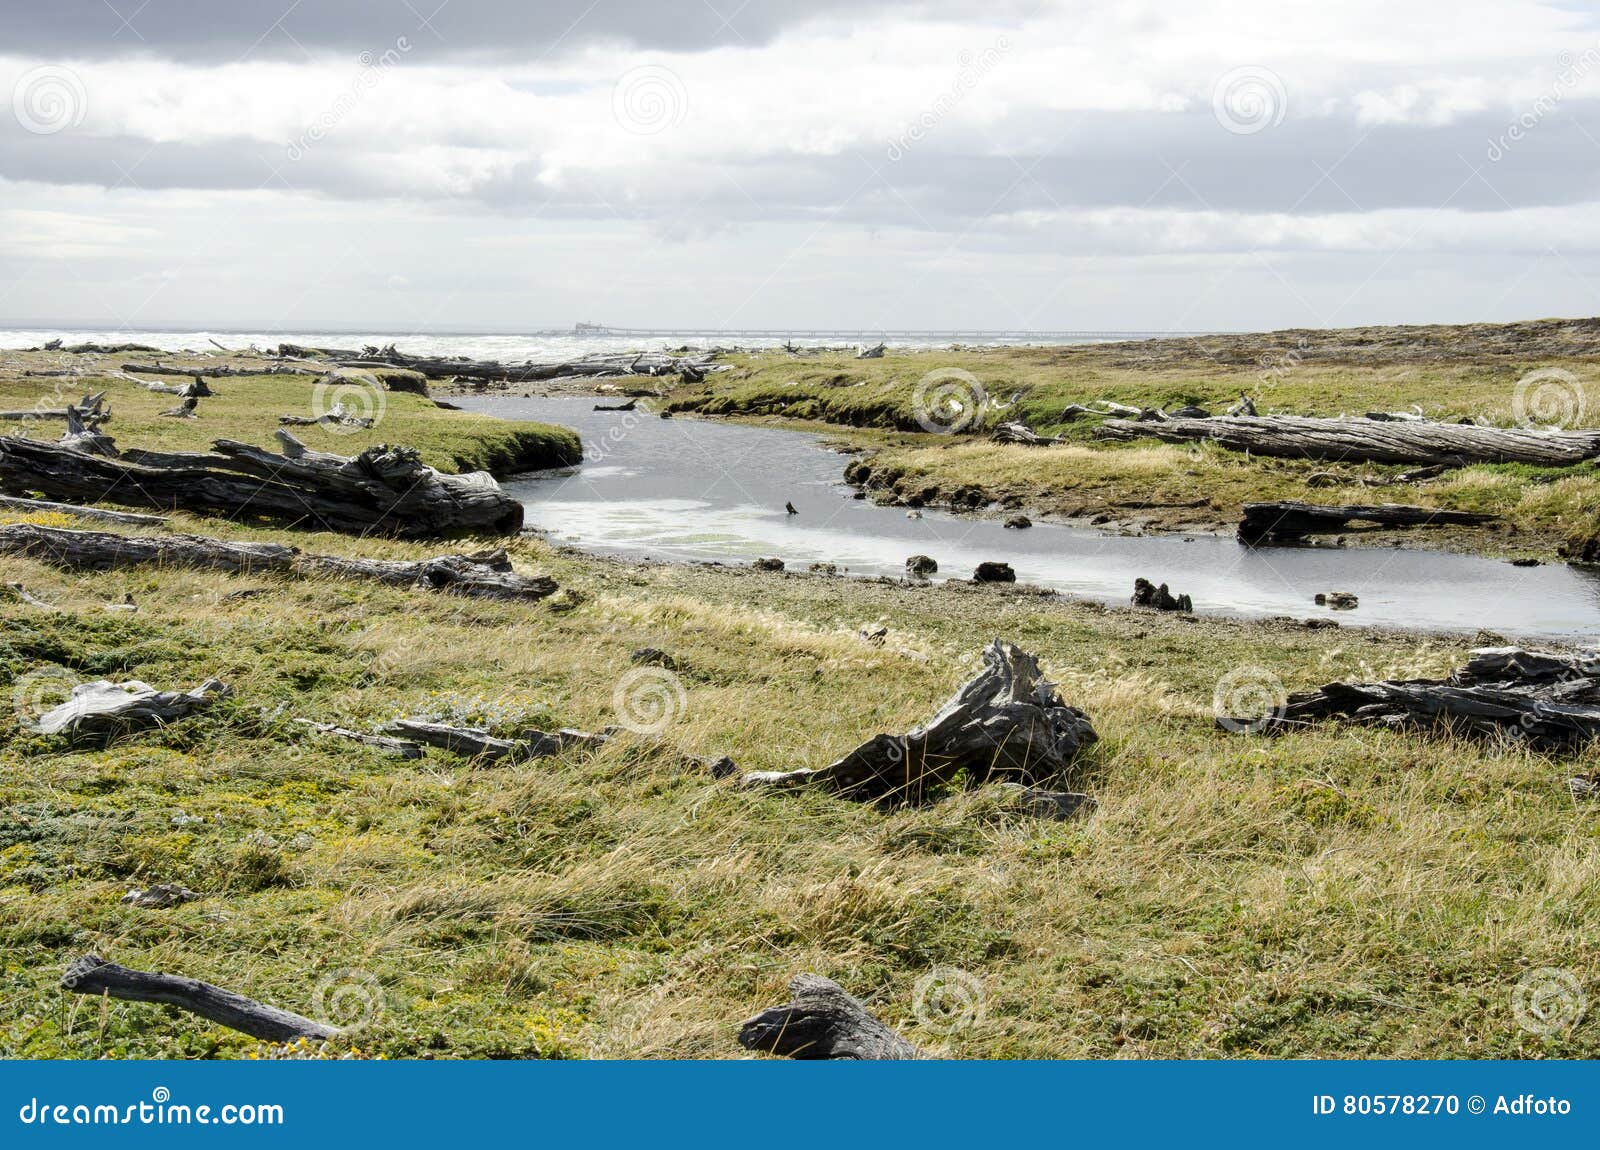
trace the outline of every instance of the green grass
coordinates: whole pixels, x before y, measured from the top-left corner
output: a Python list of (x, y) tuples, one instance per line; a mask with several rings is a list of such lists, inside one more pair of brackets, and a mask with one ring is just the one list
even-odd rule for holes
[[(71, 577), (19, 560), (0, 571), (72, 613), (4, 606), (0, 672), (12, 694), (35, 699), (46, 676), (137, 678), (168, 687), (219, 675), (236, 695), (206, 715), (100, 746), (71, 748), (0, 719), (0, 1056), (248, 1056), (257, 1043), (168, 1008), (77, 999), (55, 986), (63, 965), (87, 949), (135, 967), (181, 971), (301, 1012), (316, 1013), (318, 986), (349, 985), (376, 1013), (350, 1040), (364, 1052), (389, 1056), (734, 1056), (738, 1020), (783, 999), (787, 978), (806, 969), (832, 976), (928, 1048), (963, 1057), (1268, 1056), (1596, 1057), (1596, 1023), (1544, 1038), (1520, 1030), (1511, 1012), (1514, 983), (1530, 967), (1562, 966), (1589, 980), (1600, 934), (1599, 811), (1574, 805), (1562, 784), (1574, 763), (1430, 736), (1329, 726), (1269, 741), (1216, 730), (1210, 707), (1217, 677), (1238, 665), (1262, 666), (1292, 690), (1335, 678), (1443, 673), (1462, 655), (1457, 643), (1155, 616), (958, 586), (912, 589), (841, 580), (622, 564), (577, 558), (526, 539), (512, 549), (519, 568), (548, 570), (583, 597), (576, 609), (473, 602), (365, 585), (150, 570)], [(944, 699), (996, 633), (1039, 653), (1068, 700), (1087, 709), (1103, 738), (1065, 783), (1092, 791), (1102, 806), (1089, 820), (1058, 825), (1020, 816), (995, 789), (961, 793), (920, 809), (885, 811), (818, 794), (751, 794), (714, 780), (682, 754), (732, 754), (743, 771), (823, 764), (870, 734), (914, 725)], [(681, 661), (686, 703), (660, 737), (625, 735), (597, 754), (480, 769), (441, 751), (410, 764), (293, 727), (296, 715), (360, 726), (405, 713), (599, 728), (617, 720), (613, 696), (634, 647), (662, 647)], [(936, 968), (964, 971), (980, 990), (981, 1018), (949, 1035), (918, 1020), (915, 987)], [(136, 910), (117, 901), (131, 886), (179, 881), (207, 897), (171, 910)], [(424, 547), (269, 533), (320, 550), (419, 556)], [(129, 592), (141, 606), (134, 616), (102, 610)], [(243, 536), (223, 523), (183, 521), (180, 527)], [(889, 634), (879, 647), (856, 633), (881, 622)], [(222, 598), (245, 585), (267, 589), (248, 601)]]
[[(1370, 535), (1374, 541), (1546, 557), (1600, 535), (1600, 474), (1592, 464), (1563, 470), (1484, 465), (1458, 469), (1425, 484), (1395, 484), (1404, 467), (1257, 458), (1204, 445), (1176, 446), (1153, 442), (1111, 443), (1094, 438), (1100, 416), (1063, 419), (1067, 406), (1105, 400), (1140, 407), (1197, 404), (1217, 413), (1248, 393), (1261, 411), (1326, 416), (1417, 407), (1433, 418), (1449, 420), (1470, 416), (1509, 426), (1514, 421), (1517, 380), (1546, 360), (1392, 356), (1400, 362), (1273, 358), (1263, 363), (1213, 362), (1198, 352), (1143, 364), (1133, 347), (979, 349), (900, 353), (869, 361), (834, 352), (796, 359), (779, 352), (735, 356), (735, 369), (673, 392), (669, 406), (706, 415), (773, 418), (824, 427), (867, 454), (866, 471), (856, 471), (878, 498), (909, 505), (937, 504), (976, 509), (992, 503), (1058, 516), (1104, 517), (1156, 530), (1227, 530), (1237, 523), (1244, 502), (1294, 499), (1327, 503), (1399, 502), (1495, 513), (1502, 521), (1488, 528), (1449, 528)], [(930, 377), (993, 402), (953, 433), (930, 434), (919, 420), (915, 399), (919, 382)], [(1020, 419), (1042, 433), (1066, 437), (1067, 448), (1039, 449), (992, 444), (987, 433), (1001, 419)], [(1584, 356), (1560, 360), (1594, 393), (1581, 415), (1590, 422), (1600, 409), (1600, 359)]]
[[(416, 446), (427, 463), (446, 471), (486, 470), (498, 476), (576, 462), (582, 452), (576, 434), (564, 428), (529, 422), (514, 423), (440, 408), (426, 396), (358, 387), (347, 389), (319, 388), (315, 377), (303, 375), (229, 378), (207, 381), (217, 395), (200, 401), (196, 420), (168, 418), (159, 414), (180, 402), (175, 395), (147, 391), (130, 381), (94, 372), (114, 370), (122, 357), (83, 363), (84, 356), (65, 357), (73, 365), (86, 367), (87, 374), (74, 378), (25, 377), (21, 370), (56, 367), (63, 357), (41, 353), (7, 353), (0, 371), (0, 409), (59, 408), (89, 392), (106, 390), (114, 418), (104, 429), (120, 446), (169, 451), (204, 451), (217, 439), (232, 439), (274, 449), (279, 415), (311, 417), (325, 413), (347, 393), (347, 406), (362, 415), (378, 417), (372, 429), (301, 426), (288, 429), (314, 450), (352, 455), (378, 442)], [(13, 434), (23, 430), (35, 438), (58, 438), (64, 426), (58, 419), (0, 425), (0, 433)], [(163, 354), (162, 363), (201, 362)], [(183, 385), (183, 377), (160, 377), (159, 382)], [(238, 360), (239, 366), (260, 366), (259, 360)]]

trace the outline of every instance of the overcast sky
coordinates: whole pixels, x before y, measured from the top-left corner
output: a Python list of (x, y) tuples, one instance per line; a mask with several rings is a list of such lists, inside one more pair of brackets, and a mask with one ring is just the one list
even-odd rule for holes
[(1156, 3), (633, 0), (0, 0), (0, 199), (0, 321), (303, 328), (348, 323), (400, 330), (517, 330), (591, 320), (638, 326), (1235, 329), (1600, 315), (1600, 19), (1595, 5), (1508, 0), (1374, 0)]

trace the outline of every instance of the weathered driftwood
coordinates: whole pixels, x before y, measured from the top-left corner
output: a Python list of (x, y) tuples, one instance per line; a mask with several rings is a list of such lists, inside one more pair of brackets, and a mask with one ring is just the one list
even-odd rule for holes
[(209, 679), (190, 691), (162, 691), (136, 680), (119, 683), (101, 680), (75, 686), (66, 701), (42, 714), (34, 725), (38, 733), (62, 735), (69, 738), (113, 735), (172, 723), (207, 708), (216, 700), (229, 695), (229, 688), (218, 679)]
[(178, 884), (156, 884), (148, 888), (131, 890), (120, 899), (120, 903), (143, 909), (164, 909), (200, 899), (201, 895)]
[(279, 417), (279, 424), (285, 426), (302, 426), (317, 425), (327, 427), (348, 427), (362, 429), (371, 428), (376, 420), (372, 417), (363, 417), (350, 412), (341, 398), (328, 412), (314, 416), (283, 415)]
[(125, 363), (120, 366), (123, 372), (168, 376), (176, 376), (224, 378), (305, 374), (304, 370), (278, 364), (257, 368), (244, 368), (227, 365), (177, 366), (158, 363), (149, 364)]
[(604, 354), (556, 363), (535, 363), (507, 364), (496, 361), (407, 355), (392, 345), (381, 347), (369, 346), (358, 352), (350, 349), (311, 349), (285, 344), (277, 348), (281, 356), (319, 355), (334, 360), (339, 366), (362, 368), (398, 367), (417, 372), (429, 379), (455, 379), (480, 382), (532, 382), (574, 378), (681, 373), (685, 368), (702, 373), (728, 367), (711, 363), (711, 355), (689, 357), (666, 354)]
[(920, 800), (931, 787), (947, 784), (963, 771), (973, 783), (997, 779), (1032, 785), (1066, 773), (1079, 752), (1098, 738), (1085, 713), (1063, 703), (1053, 684), (1043, 679), (1036, 657), (998, 638), (984, 651), (984, 669), (963, 685), (929, 722), (901, 736), (879, 734), (824, 768), (747, 774), (742, 786), (789, 786), (818, 783), (849, 797), (872, 800)]
[(453, 593), (478, 598), (538, 600), (556, 592), (556, 581), (545, 575), (526, 575), (515, 572), (503, 549), (471, 555), (447, 555), (413, 561), (375, 560), (301, 553), (297, 548), (272, 543), (234, 542), (196, 535), (135, 536), (25, 524), (0, 525), (0, 555), (17, 555), (71, 570), (114, 570), (150, 564), (236, 573), (282, 572), (295, 575), (343, 578)]
[(1030, 446), (1053, 446), (1062, 442), (1061, 438), (1041, 436), (1022, 423), (1014, 421), (1000, 423), (991, 435), (992, 442)]
[(800, 974), (790, 981), (791, 1002), (765, 1010), (741, 1024), (737, 1042), (748, 1050), (806, 1060), (912, 1060), (924, 1057), (918, 1049), (869, 1013), (863, 1005), (834, 982), (817, 974)]
[(886, 349), (886, 344), (881, 342), (871, 347), (863, 347), (858, 352), (856, 358), (861, 359), (873, 359), (882, 358)]
[(566, 729), (550, 732), (533, 729), (522, 732), (514, 739), (497, 738), (483, 729), (460, 727), (419, 719), (400, 719), (384, 724), (383, 731), (463, 756), (491, 761), (507, 758), (517, 761), (554, 756), (575, 747), (598, 748), (608, 741), (609, 735)]
[(1062, 821), (1084, 814), (1091, 813), (1097, 806), (1096, 800), (1088, 794), (1079, 792), (1056, 791), (1008, 783), (1002, 785), (1012, 791), (1019, 810), (1034, 817)]
[(0, 495), (0, 508), (29, 514), (40, 513), (51, 513), (68, 515), (90, 521), (139, 526), (164, 527), (168, 522), (166, 517), (130, 512), (126, 512), (20, 497)]
[(1241, 416), (1200, 419), (1139, 420), (1109, 419), (1095, 433), (1114, 440), (1153, 437), (1169, 442), (1212, 441), (1226, 448), (1276, 457), (1406, 464), (1456, 465), (1513, 462), (1552, 466), (1570, 465), (1600, 456), (1600, 429), (1570, 431), (1496, 428), (1462, 424), (1284, 416)]
[(294, 723), (308, 728), (317, 733), (357, 742), (406, 759), (418, 759), (424, 756), (423, 746), (413, 741), (380, 735), (367, 734), (329, 723), (323, 723), (303, 718), (295, 718)]
[(198, 396), (191, 394), (182, 399), (179, 404), (158, 414), (163, 417), (190, 419), (197, 418)]
[(151, 392), (170, 394), (181, 397), (214, 397), (216, 393), (211, 390), (201, 375), (195, 373), (190, 381), (182, 385), (170, 385), (155, 381), (140, 380), (135, 377), (124, 375), (119, 377), (131, 380)]
[(127, 968), (88, 953), (71, 963), (61, 980), (61, 986), (74, 993), (172, 1005), (263, 1041), (282, 1042), (304, 1037), (323, 1041), (338, 1036), (339, 1029), (192, 978)]
[(1251, 729), (1278, 732), (1318, 720), (1337, 719), (1394, 727), (1429, 727), (1466, 734), (1516, 738), (1541, 751), (1574, 751), (1589, 746), (1600, 734), (1600, 656), (1563, 654), (1504, 647), (1474, 650), (1466, 664), (1447, 680), (1425, 679), (1329, 684), (1315, 690), (1290, 694), (1285, 705), (1268, 717), (1219, 718), (1219, 723), (1230, 730)]
[(487, 473), (446, 475), (424, 465), (415, 449), (377, 445), (352, 458), (312, 451), (280, 429), (283, 455), (231, 440), (214, 441), (215, 454), (128, 451), (117, 459), (16, 437), (0, 437), (0, 487), (15, 491), (38, 491), (60, 498), (258, 517), (355, 534), (374, 532), (422, 539), (460, 530), (513, 532), (522, 526), (523, 510)]
[(0, 599), (14, 600), (40, 609), (53, 611), (58, 609), (56, 605), (31, 594), (26, 589), (20, 582), (12, 582), (4, 585), (0, 590)]
[(1293, 542), (1315, 534), (1340, 532), (1346, 529), (1352, 520), (1388, 527), (1448, 525), (1480, 525), (1495, 520), (1493, 515), (1398, 504), (1360, 505), (1315, 505), (1297, 501), (1246, 503), (1237, 533), (1239, 540), (1250, 545)]

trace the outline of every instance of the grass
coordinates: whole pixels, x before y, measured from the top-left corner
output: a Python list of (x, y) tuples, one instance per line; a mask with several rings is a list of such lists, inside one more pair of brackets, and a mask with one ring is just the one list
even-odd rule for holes
[[(6, 606), (0, 669), (26, 704), (65, 679), (105, 676), (184, 686), (217, 674), (236, 694), (209, 714), (103, 746), (74, 749), (29, 733), (8, 715), (0, 732), (0, 1056), (246, 1056), (257, 1043), (165, 1008), (78, 1000), (55, 987), (64, 963), (88, 949), (133, 966), (185, 972), (306, 1013), (354, 986), (362, 1051), (393, 1057), (730, 1056), (738, 1020), (780, 1000), (789, 976), (810, 969), (835, 977), (916, 1041), (959, 1057), (1597, 1056), (1595, 1023), (1543, 1038), (1518, 1029), (1511, 993), (1524, 970), (1555, 965), (1589, 976), (1598, 936), (1597, 812), (1573, 805), (1562, 784), (1573, 763), (1422, 735), (1328, 727), (1272, 741), (1225, 734), (1211, 723), (1215, 680), (1234, 666), (1260, 665), (1293, 689), (1345, 676), (1439, 674), (1461, 656), (1454, 643), (1161, 617), (958, 586), (918, 589), (736, 571), (632, 566), (579, 558), (526, 539), (512, 549), (519, 567), (546, 569), (583, 598), (575, 609), (472, 602), (370, 586), (162, 570), (69, 576), (14, 560), (0, 570), (69, 612)], [(682, 754), (732, 754), (743, 771), (824, 763), (874, 731), (906, 729), (936, 708), (996, 633), (1032, 648), (1103, 736), (1074, 779), (1102, 803), (1092, 819), (1063, 825), (1026, 819), (988, 788), (889, 813), (818, 794), (751, 794), (712, 780)], [(441, 751), (410, 764), (293, 727), (295, 715), (361, 726), (404, 713), (598, 728), (617, 720), (614, 695), (634, 647), (665, 648), (679, 660), (686, 702), (660, 737), (625, 735), (599, 753), (482, 770)], [(952, 1034), (918, 1020), (918, 981), (953, 968), (974, 980), (982, 1017)], [(207, 898), (166, 911), (120, 905), (126, 889), (179, 881)], [(316, 549), (356, 551), (352, 541), (278, 534)], [(360, 551), (413, 556), (423, 548), (367, 542)], [(882, 647), (857, 636), (867, 623), (888, 626)], [(138, 614), (102, 610), (131, 592)], [(222, 598), (243, 585), (266, 589), (247, 601)]]
[[(427, 396), (364, 387), (319, 387), (315, 377), (304, 375), (229, 378), (207, 381), (216, 396), (201, 400), (196, 420), (168, 418), (159, 414), (180, 402), (175, 395), (149, 391), (109, 373), (124, 359), (9, 352), (0, 360), (0, 410), (58, 409), (88, 393), (106, 389), (114, 419), (104, 427), (120, 446), (170, 451), (205, 451), (215, 439), (232, 439), (274, 449), (279, 415), (311, 417), (327, 413), (342, 397), (356, 413), (378, 419), (371, 429), (301, 426), (288, 429), (311, 448), (350, 456), (377, 442), (414, 445), (429, 464), (447, 471), (486, 470), (498, 476), (577, 462), (581, 449), (575, 434), (566, 429), (530, 422), (511, 423), (468, 413), (442, 410)], [(0, 432), (55, 439), (65, 427), (58, 419), (0, 425)], [(24, 377), (22, 370), (56, 368), (62, 363), (86, 369), (84, 375), (70, 378)], [(200, 363), (192, 358), (162, 354), (162, 363)], [(183, 384), (183, 377), (160, 377), (160, 383)], [(240, 366), (260, 366), (260, 361), (238, 360)]]
[[(1193, 403), (1218, 412), (1248, 393), (1261, 411), (1325, 416), (1416, 407), (1442, 421), (1474, 416), (1502, 426), (1516, 423), (1517, 380), (1551, 360), (1515, 357), (1452, 359), (1444, 354), (1349, 360), (1290, 349), (1260, 353), (1266, 362), (1217, 362), (1196, 350), (1141, 363), (1136, 347), (1024, 348), (892, 353), (879, 360), (857, 360), (843, 352), (795, 358), (778, 352), (735, 356), (735, 369), (672, 393), (671, 407), (710, 415), (775, 418), (826, 427), (868, 456), (853, 474), (887, 502), (978, 508), (994, 503), (1055, 516), (1094, 518), (1158, 530), (1232, 529), (1245, 502), (1293, 499), (1337, 503), (1401, 502), (1494, 513), (1501, 521), (1489, 528), (1439, 528), (1420, 534), (1373, 533), (1364, 537), (1496, 554), (1548, 557), (1600, 535), (1600, 472), (1593, 463), (1561, 470), (1490, 464), (1458, 469), (1425, 484), (1396, 484), (1406, 467), (1255, 458), (1213, 447), (1104, 442), (1093, 437), (1101, 417), (1063, 418), (1067, 405), (1109, 400), (1130, 406), (1171, 408)], [(920, 380), (944, 381), (960, 395), (988, 397), (988, 406), (970, 404), (956, 433), (929, 433), (919, 421), (916, 396)], [(987, 431), (1001, 419), (1020, 419), (1041, 433), (1067, 437), (1067, 447), (1045, 450), (990, 443)], [(1600, 409), (1600, 357), (1586, 354), (1559, 359), (1595, 397), (1568, 412), (1584, 424)]]
[[(1516, 1022), (1517, 981), (1542, 966), (1569, 970), (1592, 989), (1600, 936), (1600, 808), (1573, 802), (1563, 780), (1597, 765), (1442, 736), (1331, 725), (1272, 739), (1224, 733), (1212, 721), (1218, 680), (1242, 667), (1294, 690), (1336, 679), (1443, 674), (1463, 657), (1458, 640), (1146, 614), (957, 583), (918, 588), (846, 579), (599, 561), (522, 537), (509, 548), (518, 569), (549, 571), (565, 592), (539, 605), (480, 602), (377, 585), (155, 569), (69, 575), (27, 560), (0, 560), (0, 582), (18, 582), (60, 610), (0, 600), (0, 685), (14, 705), (0, 717), (0, 1057), (258, 1057), (260, 1043), (166, 1007), (76, 998), (56, 985), (66, 963), (88, 950), (133, 967), (179, 972), (354, 1029), (330, 1049), (387, 1057), (729, 1057), (740, 1019), (785, 999), (786, 980), (804, 970), (831, 976), (928, 1050), (960, 1057), (1600, 1057), (1600, 1024), (1535, 1035)], [(1060, 784), (1091, 791), (1100, 809), (1079, 822), (1027, 818), (1001, 788), (962, 790), (920, 808), (882, 810), (815, 793), (744, 793), (684, 756), (732, 755), (742, 772), (825, 764), (871, 734), (915, 726), (946, 698), (997, 634), (1031, 649), (1102, 737)], [(672, 654), (683, 693), (659, 735), (621, 734), (599, 752), (486, 768), (436, 750), (414, 763), (306, 731), (296, 716), (361, 728), (398, 716), (428, 716), (513, 732), (528, 724), (603, 729), (628, 709), (630, 652), (647, 646)], [(1110, 468), (1128, 489), (1176, 492), (1253, 465), (1204, 457), (1182, 473), (1166, 447), (1001, 453), (983, 443), (872, 435), (940, 478), (959, 472), (1038, 491), (1035, 460), (1064, 468), (1052, 483)], [(233, 688), (230, 699), (173, 726), (79, 747), (33, 733), (25, 722), (76, 682), (100, 677), (187, 688), (214, 674)], [(191, 448), (218, 434), (267, 442), (276, 415), (309, 405), (309, 380), (221, 381), (193, 425), (154, 416), (169, 400), (112, 380), (116, 433), (140, 444)], [(514, 429), (391, 394), (382, 434), (458, 460), (505, 450)], [(420, 558), (428, 546), (240, 526), (178, 514), (172, 529), (369, 557)], [(1567, 499), (1546, 475), (1468, 470), (1449, 479), (1454, 499)], [(957, 1027), (918, 1008), (930, 979), (956, 984), (974, 1007)], [(123, 905), (123, 893), (158, 882), (180, 882), (205, 897), (164, 911)], [(40, 381), (0, 381), (10, 404)], [(903, 373), (909, 364), (889, 361), (846, 370)], [(361, 437), (312, 444), (348, 451)], [(106, 610), (131, 594), (138, 612)]]

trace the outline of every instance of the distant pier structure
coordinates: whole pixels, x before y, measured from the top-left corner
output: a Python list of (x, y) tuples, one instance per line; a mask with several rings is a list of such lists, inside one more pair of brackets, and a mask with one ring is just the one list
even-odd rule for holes
[(969, 342), (1059, 342), (1077, 340), (1098, 340), (1113, 341), (1226, 334), (1210, 331), (1030, 330), (932, 329), (846, 329), (794, 327), (788, 328), (662, 328), (616, 327), (594, 322), (579, 322), (570, 329), (536, 330), (529, 335), (548, 337), (699, 338), (736, 341), (744, 339), (789, 339), (858, 341)]

